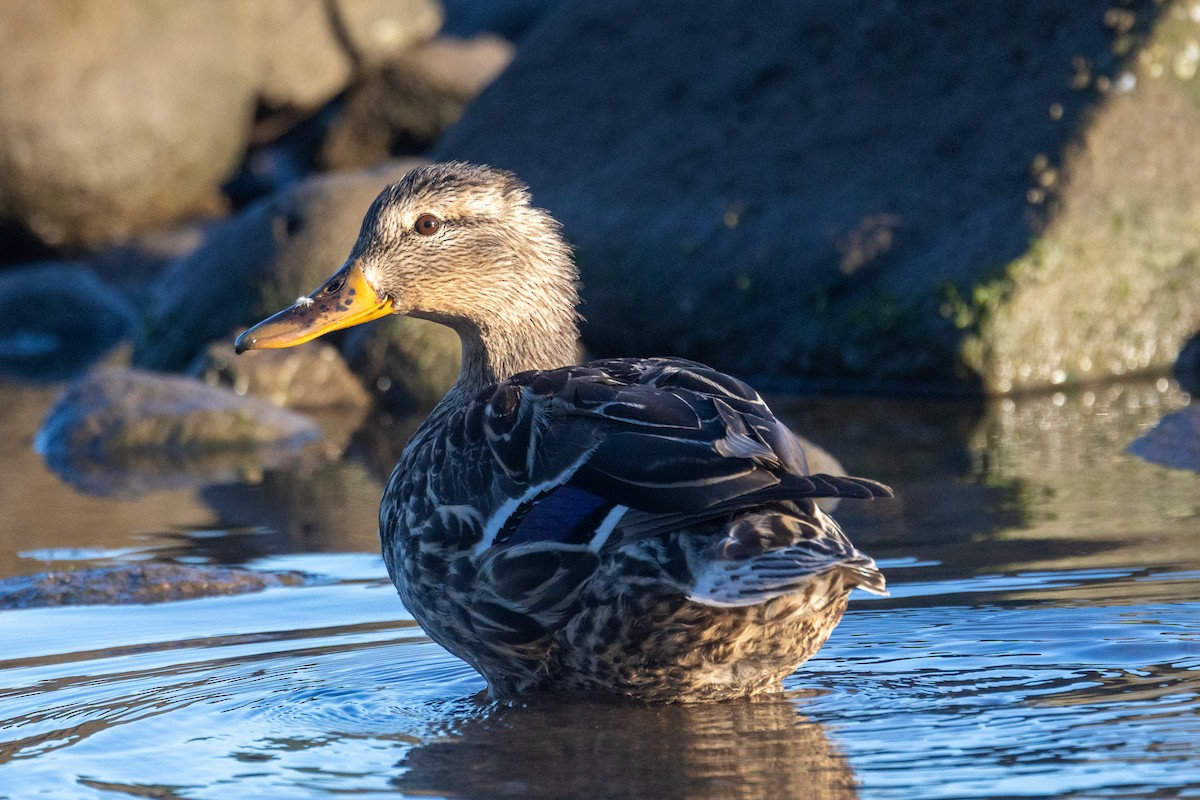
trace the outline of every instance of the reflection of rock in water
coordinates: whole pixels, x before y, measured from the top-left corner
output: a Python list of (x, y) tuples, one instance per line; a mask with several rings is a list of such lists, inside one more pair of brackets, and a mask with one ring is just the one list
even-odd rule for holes
[(449, 738), (415, 747), (401, 764), (407, 771), (393, 782), (401, 791), (467, 798), (519, 797), (524, 798), (812, 798), (816, 800), (857, 797), (852, 767), (830, 742), (821, 726), (799, 715), (793, 701), (777, 696), (754, 701), (686, 705), (648, 706), (613, 700), (542, 697), (520, 707), (489, 707), (481, 716), (465, 720)]
[[(877, 558), (887, 558), (889, 540), (902, 543), (897, 555), (912, 556), (914, 542), (921, 542), (920, 557), (941, 563), (925, 569), (925, 577), (959, 578), (1008, 571), (1100, 568), (1195, 563), (1194, 521), (1199, 509), (1196, 475), (1149, 465), (1126, 453), (1127, 446), (1163, 416), (1187, 403), (1187, 396), (1168, 381), (1131, 382), (1053, 393), (974, 401), (912, 398), (799, 398), (775, 404), (785, 419), (839, 455), (852, 474), (870, 474), (894, 486), (897, 499), (886, 504), (855, 504), (839, 509), (839, 522), (856, 541)], [(1139, 591), (1149, 592), (1154, 584), (1138, 583)]]
[[(978, 482), (1013, 487), (1025, 521), (1021, 527), (1001, 532), (1004, 537), (1024, 545), (1014, 559), (1016, 568), (1049, 569), (1187, 563), (1195, 561), (1195, 540), (1187, 532), (1199, 510), (1196, 475), (1149, 465), (1126, 453), (1127, 445), (1167, 413), (1187, 403), (1187, 396), (1166, 381), (1125, 383), (1072, 392), (995, 401), (969, 443), (976, 458), (974, 473)], [(1010, 566), (994, 562), (992, 571)]]
[(1168, 415), (1160, 420), (1154, 428), (1130, 444), (1128, 452), (1148, 461), (1172, 468), (1200, 472), (1200, 405), (1193, 405)]
[(229, 524), (270, 530), (279, 534), (289, 543), (280, 549), (306, 551), (356, 551), (377, 552), (379, 503), (383, 490), (383, 481), (356, 460), (347, 460), (303, 471), (267, 471), (257, 485), (235, 483), (208, 487), (201, 491), (205, 500)]

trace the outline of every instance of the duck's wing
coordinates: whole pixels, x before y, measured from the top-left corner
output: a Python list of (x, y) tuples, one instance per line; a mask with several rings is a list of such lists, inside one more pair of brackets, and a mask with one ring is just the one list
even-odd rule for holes
[(801, 444), (752, 389), (734, 378), (694, 362), (677, 359), (616, 359), (563, 369), (519, 374), (481, 394), (468, 414), (478, 416), (476, 428), (485, 437), (493, 458), (515, 488), (479, 544), (479, 549), (547, 540), (578, 544), (594, 551), (608, 543), (618, 520), (624, 537), (654, 535), (770, 502), (825, 497), (871, 498), (892, 496), (889, 488), (869, 479), (809, 473)]

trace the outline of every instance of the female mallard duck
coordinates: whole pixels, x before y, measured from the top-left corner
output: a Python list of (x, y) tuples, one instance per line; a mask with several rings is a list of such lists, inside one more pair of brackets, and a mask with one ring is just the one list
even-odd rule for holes
[(507, 697), (532, 689), (602, 690), (654, 701), (718, 700), (769, 691), (820, 648), (842, 616), (852, 588), (884, 593), (885, 581), (872, 559), (857, 550), (813, 498), (891, 496), (889, 488), (867, 479), (809, 474), (802, 446), (751, 387), (705, 366), (676, 358), (610, 359), (573, 367), (577, 338), (577, 271), (555, 220), (530, 204), (528, 189), (513, 174), (493, 168), (455, 163), (418, 167), (374, 200), (347, 263), (315, 292), (244, 333), (236, 350), (292, 346), (328, 332), (394, 313), (435, 320), (459, 332), (463, 354), (460, 378), (410, 440), (385, 489), (379, 517), (383, 556), (404, 604), (433, 639), (483, 673), (494, 696)]

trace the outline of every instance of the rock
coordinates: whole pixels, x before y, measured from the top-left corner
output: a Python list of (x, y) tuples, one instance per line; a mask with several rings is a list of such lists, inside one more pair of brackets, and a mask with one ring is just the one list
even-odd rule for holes
[(240, 31), (251, 60), (250, 71), (254, 75), (258, 98), (269, 108), (289, 107), (315, 109), (330, 99), (350, 82), (352, 75), (352, 55), (346, 51), (331, 21), (330, 9), (324, 0), (257, 0), (251, 3), (241, 3), (229, 10), (241, 25)]
[(106, 567), (73, 570), (7, 578), (0, 581), (0, 609), (19, 609), (58, 606), (147, 604), (255, 592), (271, 587), (304, 585), (305, 577), (297, 573), (283, 572), (264, 572), (222, 567), (204, 567), (149, 563), (132, 563)]
[(395, 156), (422, 152), (432, 145), (447, 127), (458, 120), (467, 104), (506, 67), (512, 57), (512, 47), (500, 37), (481, 35), (469, 40), (444, 37), (418, 47), (370, 74), (349, 93), (343, 111), (331, 126), (318, 159), (326, 169), (355, 169), (377, 164)]
[(1200, 210), (1200, 116), (1195, 49), (1200, 27), (1180, 4), (1037, 1), (949, 6), (930, 0), (900, 5), (866, 2), (757, 4), (753, 13), (629, 0), (600, 4), (572, 0), (550, 12), (524, 40), (513, 64), (442, 138), (432, 157), (485, 162), (512, 169), (532, 184), (536, 201), (558, 215), (577, 250), (586, 288), (587, 344), (600, 355), (665, 353), (694, 357), (747, 376), (776, 376), (796, 384), (834, 378), (845, 385), (995, 393), (1098, 380), (1114, 375), (1166, 370), (1186, 337), (1200, 326), (1200, 260), (1193, 235)]
[(333, 0), (331, 7), (336, 11), (339, 27), (356, 59), (367, 65), (378, 64), (391, 58), (418, 43), (432, 38), (441, 27), (443, 16), (441, 5), (434, 0)]
[(456, 333), (440, 324), (399, 316), (383, 325), (362, 326), (348, 330), (342, 341), (343, 352), (352, 369), (365, 380), (382, 407), (398, 413), (429, 408), (441, 398), (457, 378), (461, 361), (461, 344)]
[(104, 368), (73, 384), (51, 409), (35, 440), (35, 447), (54, 471), (74, 486), (91, 493), (131, 496), (160, 489), (211, 483), (240, 478), (278, 464), (321, 460), (329, 455), (320, 450), (321, 429), (313, 420), (256, 397), (245, 397), (192, 379), (128, 369)]
[(1184, 346), (1181, 350), (1174, 366), (1174, 374), (1181, 387), (1195, 397), (1200, 397), (1200, 332), (1197, 332)]
[(475, 0), (443, 0), (446, 21), (442, 32), (447, 34), (468, 37), (484, 32), (496, 33), (511, 41), (518, 41), (549, 11), (564, 0), (491, 0), (486, 3), (480, 3)]
[(26, 379), (59, 380), (75, 376), (100, 359), (132, 332), (133, 310), (122, 296), (104, 284), (84, 265), (68, 262), (50, 262), (9, 269), (0, 274), (0, 374)]
[[(380, 190), (404, 175), (418, 160), (390, 162), (376, 170), (312, 178), (253, 205), (211, 231), (202, 247), (171, 264), (159, 278), (143, 313), (147, 323), (133, 355), (137, 365), (153, 369), (181, 369), (209, 342), (225, 340), (232, 334), (291, 304), (297, 296), (311, 292), (343, 263), (355, 241), (363, 215)], [(456, 375), (460, 349), (456, 335), (438, 324), (398, 317), (353, 330), (352, 365), (368, 386), (378, 386), (397, 402), (441, 395)], [(345, 340), (347, 336), (334, 334), (325, 341)]]
[[(97, 0), (85, 3), (19, 3), (6, 8), (0, 31), (0, 171), (0, 220), (15, 220), (51, 245), (91, 245), (119, 239), (189, 213), (212, 210), (219, 203), (218, 186), (231, 174), (244, 154), (256, 106), (314, 109), (343, 90), (363, 52), (392, 55), (433, 33), (430, 20), (441, 14), (435, 0), (380, 0), (368, 3), (344, 2), (331, 7), (322, 0), (265, 0), (253, 3), (224, 0), (182, 4), (171, 0)], [(357, 52), (346, 52), (342, 35), (351, 37)]]
[(0, 48), (5, 54), (0, 83), (0, 216), (17, 218), (43, 240), (54, 245), (89, 244), (114, 239), (209, 205), (216, 186), (237, 164), (254, 108), (254, 86), (248, 65), (236, 55), (242, 49), (237, 27), (229, 23), (230, 7), (224, 3), (179, 4), (164, 0), (137, 2), (103, 0), (87, 3), (20, 3), (7, 8), (0, 34)]
[(1155, 427), (1129, 445), (1128, 452), (1145, 460), (1175, 469), (1200, 472), (1200, 405), (1194, 404), (1163, 417)]
[(274, 350), (256, 350), (235, 356), (232, 338), (211, 343), (194, 361), (188, 372), (211, 386), (221, 386), (232, 390), (239, 395), (249, 395), (266, 399), (278, 406), (300, 410), (334, 409), (365, 410), (370, 404), (370, 397), (359, 380), (350, 370), (338, 349), (320, 339), (303, 347)]

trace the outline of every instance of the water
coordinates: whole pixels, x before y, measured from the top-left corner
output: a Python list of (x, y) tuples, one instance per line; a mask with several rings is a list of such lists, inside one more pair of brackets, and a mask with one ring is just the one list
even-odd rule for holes
[(374, 549), (374, 507), (403, 427), (362, 431), (341, 463), (299, 472), (249, 473), (242, 482), (172, 489), (122, 501), (80, 495), (48, 471), (28, 448), (52, 390), (0, 388), (0, 576), (141, 560), (244, 565), (261, 570), (301, 570), (317, 577), (307, 586), (157, 605), (53, 608), (0, 612), (0, 798), (298, 798), (335, 796), (771, 798), (1200, 797), (1200, 477), (1143, 463), (1122, 453), (1127, 443), (1187, 398), (1164, 382), (992, 403), (989, 407), (889, 399), (799, 399), (775, 404), (794, 425), (840, 456), (852, 470), (895, 485), (894, 502), (842, 506), (837, 515), (859, 546), (879, 558), (893, 590), (889, 599), (859, 594), (827, 646), (770, 699), (703, 706), (644, 707), (616, 701), (545, 699), (516, 707), (487, 704), (481, 678), (425, 638), (397, 601)]

